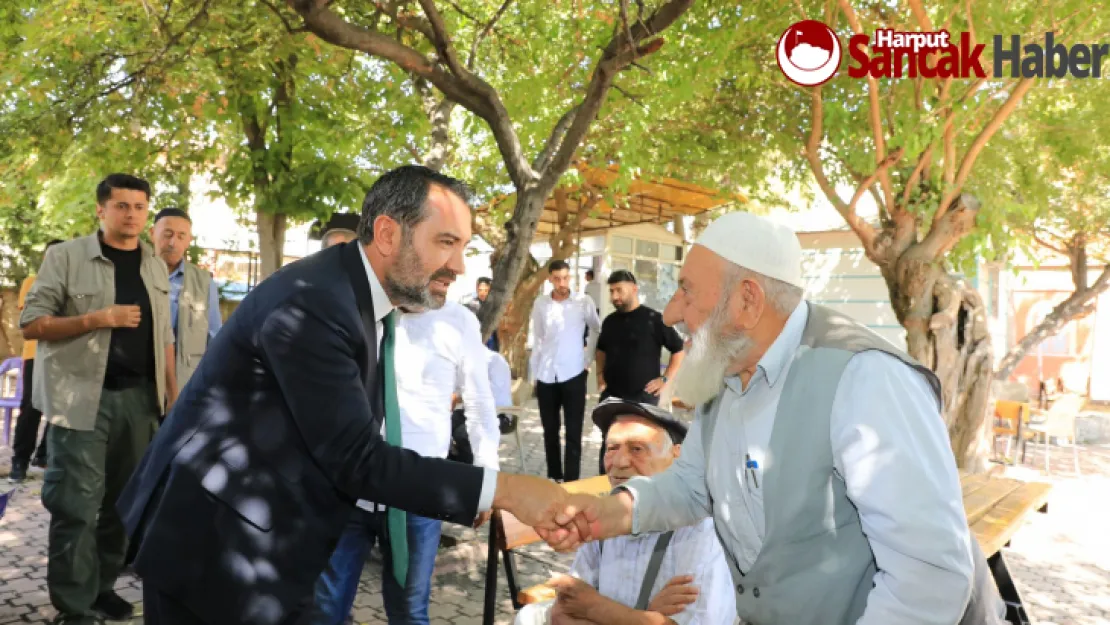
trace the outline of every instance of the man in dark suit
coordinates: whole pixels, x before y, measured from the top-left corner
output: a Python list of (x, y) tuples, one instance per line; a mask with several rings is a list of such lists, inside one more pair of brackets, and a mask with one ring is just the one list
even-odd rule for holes
[(462, 183), (422, 167), (406, 166), (383, 175), (367, 194), (358, 228), (359, 240), (320, 251), (273, 274), (250, 293), (211, 344), (117, 504), (132, 541), (135, 571), (143, 578), (146, 625), (280, 625), (301, 623), (311, 608), (313, 586), (332, 552), (358, 498), (389, 506), (390, 515), (404, 511), (466, 525), (491, 507), (509, 510), (529, 524), (553, 527), (553, 517), (573, 500), (558, 485), (536, 477), (513, 475), (421, 456), (400, 447), (392, 355), (393, 307), (425, 307), (433, 294), (444, 293), (456, 275), (464, 271), (463, 250), (471, 236), (468, 191)]

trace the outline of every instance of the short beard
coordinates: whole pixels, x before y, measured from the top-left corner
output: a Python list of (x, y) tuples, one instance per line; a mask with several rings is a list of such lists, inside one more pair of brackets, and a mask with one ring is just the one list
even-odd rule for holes
[(431, 278), (423, 278), (423, 266), (417, 253), (411, 242), (411, 235), (407, 233), (403, 238), (402, 250), (397, 260), (384, 277), (383, 286), (393, 305), (400, 308), (421, 309), (438, 309), (444, 305), (444, 300), (437, 300), (429, 290)]
[(725, 330), (727, 301), (716, 307), (712, 314), (693, 336), (689, 347), (675, 380), (675, 395), (686, 404), (696, 406), (703, 404), (718, 395), (730, 368), (749, 354), (753, 346), (753, 339), (741, 332)]

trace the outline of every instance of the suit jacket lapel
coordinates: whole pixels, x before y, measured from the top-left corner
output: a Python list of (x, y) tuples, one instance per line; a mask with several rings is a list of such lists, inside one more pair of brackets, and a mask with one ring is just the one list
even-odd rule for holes
[(382, 378), (378, 365), (377, 351), (379, 339), (377, 335), (375, 317), (369, 282), (359, 249), (357, 240), (345, 244), (341, 252), (345, 268), (351, 281), (363, 326), (366, 345), (364, 376), (364, 386), (376, 419), (380, 419), (383, 413), (381, 406), (383, 399), (381, 392)]

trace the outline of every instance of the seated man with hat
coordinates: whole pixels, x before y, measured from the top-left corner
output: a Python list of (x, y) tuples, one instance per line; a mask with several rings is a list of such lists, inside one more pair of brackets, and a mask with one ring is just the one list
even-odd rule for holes
[[(586, 544), (578, 550), (569, 576), (559, 575), (547, 583), (558, 591), (557, 600), (525, 606), (517, 615), (516, 625), (577, 624), (621, 625), (635, 623), (676, 623), (684, 625), (732, 625), (736, 621), (735, 602), (730, 573), (710, 518), (675, 531), (618, 537)], [(615, 487), (636, 476), (651, 476), (668, 468), (678, 455), (688, 427), (662, 408), (610, 397), (593, 411), (593, 422), (608, 433), (603, 463), (611, 485)]]

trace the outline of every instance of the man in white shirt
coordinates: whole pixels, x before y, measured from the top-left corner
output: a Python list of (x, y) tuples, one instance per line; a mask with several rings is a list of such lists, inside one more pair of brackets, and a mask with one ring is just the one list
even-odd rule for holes
[[(553, 287), (551, 295), (542, 295), (536, 300), (532, 314), (533, 347), (530, 366), (531, 376), (536, 382), (536, 394), (543, 428), (548, 477), (558, 482), (578, 480), (580, 475), (582, 430), (585, 408), (587, 365), (592, 359), (600, 327), (600, 322), (595, 304), (587, 295), (571, 293), (569, 267), (565, 261), (555, 260), (548, 265), (549, 279)], [(562, 457), (560, 439), (560, 408), (566, 423), (566, 456)], [(582, 346), (582, 338), (589, 329), (585, 352)]]
[(600, 282), (596, 280), (594, 271), (592, 269), (586, 271), (585, 277), (587, 281), (583, 289), (583, 292), (594, 301), (595, 308), (599, 308), (601, 300), (602, 286)]
[[(432, 292), (431, 296), (442, 308), (401, 314), (396, 331), (396, 382), (401, 416), (403, 446), (428, 457), (447, 457), (451, 440), (453, 395), (458, 391), (468, 416), (466, 426), (476, 465), (497, 470), (500, 435), (495, 402), (490, 383), (488, 351), (482, 343), (477, 318), (461, 304), (445, 301), (446, 292)], [(316, 587), (316, 625), (343, 625), (351, 612), (364, 562), (375, 540), (381, 538), (381, 515), (374, 514), (376, 504), (359, 500), (359, 509), (352, 517)], [(407, 515), (409, 566), (404, 588), (389, 574), (383, 575), (383, 600), (391, 625), (427, 625), (431, 582), (441, 531), (441, 521), (411, 514)], [(489, 517), (485, 513), (475, 525), (481, 525)]]
[[(664, 623), (686, 625), (734, 625), (735, 603), (730, 573), (710, 518), (695, 524), (670, 532), (656, 532), (635, 536), (622, 536), (581, 546), (572, 565), (571, 576), (558, 576), (550, 583), (560, 593), (556, 601), (525, 606), (517, 615), (516, 625), (576, 624), (617, 625), (627, 623)], [(635, 476), (649, 476), (666, 470), (678, 456), (687, 428), (664, 410), (654, 406), (613, 398), (602, 403), (593, 411), (593, 422), (610, 432), (604, 455), (605, 470), (614, 488)]]
[[(636, 478), (582, 512), (577, 537), (598, 537), (666, 530), (713, 518), (733, 576), (739, 618), (764, 625), (939, 625), (995, 622), (1003, 606), (988, 577), (973, 582), (973, 573), (984, 564), (970, 534), (962, 503), (960, 482), (941, 411), (940, 383), (931, 371), (853, 320), (803, 299), (800, 244), (794, 232), (756, 215), (729, 212), (707, 227), (689, 253), (680, 275), (679, 288), (663, 313), (666, 323), (683, 323), (694, 335), (676, 382), (678, 395), (700, 406), (680, 459), (667, 471), (647, 479)], [(560, 550), (574, 545), (575, 537), (539, 530)]]

